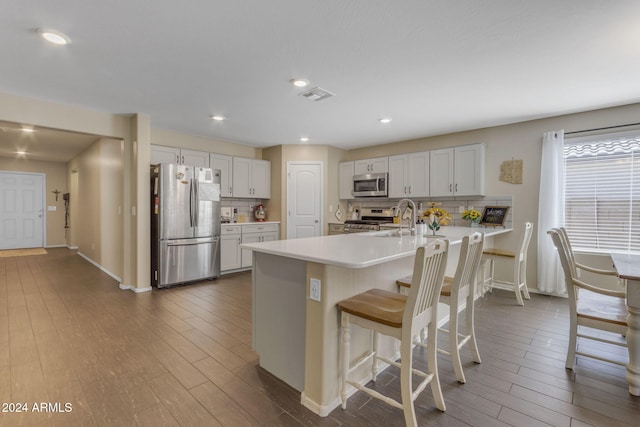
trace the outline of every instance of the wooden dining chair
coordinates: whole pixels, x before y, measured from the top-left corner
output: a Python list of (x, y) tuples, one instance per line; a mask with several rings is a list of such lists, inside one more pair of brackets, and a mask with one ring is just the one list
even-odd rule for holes
[[(408, 296), (380, 289), (373, 289), (337, 303), (341, 313), (342, 338), (340, 344), (340, 351), (342, 363), (342, 388), (341, 393), (342, 409), (346, 408), (349, 386), (355, 387), (371, 396), (395, 407), (403, 410), (406, 426), (417, 426), (414, 403), (419, 394), (430, 384), (436, 407), (442, 411), (446, 409), (438, 375), (437, 362), (437, 305), (446, 266), (449, 242), (445, 240), (436, 240), (428, 246), (420, 247), (416, 250), (413, 272), (413, 282)], [(365, 363), (371, 363), (371, 379), (376, 382), (378, 360), (400, 368), (401, 402), (394, 399), (351, 379), (350, 374)], [(373, 331), (369, 351), (352, 364), (350, 362), (350, 331), (353, 324)], [(412, 338), (424, 328), (428, 328), (427, 365), (426, 372), (414, 368), (412, 353), (413, 345)], [(400, 339), (400, 362), (378, 355), (378, 333)], [(420, 383), (414, 390), (412, 378), (414, 374), (423, 378)]]
[[(482, 294), (487, 289), (490, 291), (494, 288), (512, 291), (516, 293), (515, 294), (518, 305), (524, 306), (523, 295), (525, 299), (530, 299), (526, 278), (527, 254), (533, 230), (533, 223), (525, 222), (524, 229), (519, 244), (516, 251), (505, 250), (498, 248), (486, 248), (483, 252), (483, 261), (489, 264), (489, 276), (485, 279), (484, 272), (482, 278)], [(499, 281), (495, 279), (495, 261), (499, 259), (508, 260), (512, 263), (513, 278), (511, 282), (507, 281)]]
[[(625, 291), (607, 289), (584, 282), (578, 278), (578, 267), (565, 230), (554, 228), (547, 232), (551, 237), (559, 255), (565, 278), (570, 310), (570, 338), (565, 365), (567, 369), (573, 369), (576, 355), (583, 356), (621, 365), (625, 365), (627, 363), (597, 354), (577, 350), (578, 338), (582, 338), (623, 347), (627, 347), (625, 339), (606, 338), (600, 334), (587, 333), (583, 328), (590, 328), (614, 333), (624, 337), (627, 330), (625, 298)], [(596, 269), (590, 269), (593, 273)]]

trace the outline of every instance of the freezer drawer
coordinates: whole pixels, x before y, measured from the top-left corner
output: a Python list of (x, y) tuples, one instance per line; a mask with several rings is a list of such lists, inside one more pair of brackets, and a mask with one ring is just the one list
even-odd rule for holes
[(168, 240), (160, 242), (160, 262), (158, 268), (158, 288), (170, 285), (189, 282), (209, 278), (218, 277), (220, 274), (219, 238), (201, 238), (197, 239), (190, 239)]

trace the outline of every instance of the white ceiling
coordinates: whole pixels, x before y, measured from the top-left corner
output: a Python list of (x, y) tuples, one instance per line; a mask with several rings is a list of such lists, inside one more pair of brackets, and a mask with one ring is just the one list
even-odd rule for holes
[[(253, 146), (296, 144), (301, 136), (309, 136), (309, 143), (331, 145), (347, 149), (632, 103), (640, 102), (640, 0), (456, 0), (322, 0), (194, 0), (182, 3), (171, 0), (121, 1), (33, 0), (4, 2), (0, 14), (0, 91), (115, 113), (145, 113), (151, 116), (152, 126)], [(318, 102), (305, 100), (288, 80), (300, 76), (338, 96)], [(72, 41), (66, 48), (49, 45), (37, 37), (36, 28), (51, 27), (68, 35)], [(214, 112), (229, 118), (220, 123), (209, 120)], [(379, 117), (393, 117), (389, 125), (378, 124)]]

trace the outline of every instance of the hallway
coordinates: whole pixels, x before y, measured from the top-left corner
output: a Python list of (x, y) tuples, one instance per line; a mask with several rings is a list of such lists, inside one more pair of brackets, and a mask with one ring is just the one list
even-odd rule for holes
[[(236, 274), (200, 284), (138, 294), (120, 290), (114, 280), (66, 248), (52, 248), (44, 255), (0, 259), (0, 402), (27, 403), (29, 413), (0, 413), (0, 426), (30, 425), (215, 426), (403, 426), (402, 412), (358, 394), (349, 400), (347, 410), (337, 409), (322, 419), (300, 405), (300, 394), (257, 366), (257, 355), (251, 351), (251, 279), (249, 273)], [(580, 358), (575, 373), (564, 369), (568, 321), (566, 300), (534, 294), (523, 308), (515, 306), (512, 295), (495, 291), (477, 304), (476, 325), (483, 364), (474, 365), (466, 351), (462, 351), (467, 384), (457, 384), (448, 356), (439, 356), (439, 368), (447, 409), (444, 414), (435, 409), (429, 390), (423, 393), (416, 404), (420, 425), (486, 425), (625, 426), (637, 422), (639, 399), (627, 394), (623, 367)], [(390, 368), (379, 377), (378, 388), (395, 394), (399, 389), (397, 372)], [(32, 406), (43, 401), (55, 412), (32, 412)], [(438, 337), (444, 346), (447, 336)]]

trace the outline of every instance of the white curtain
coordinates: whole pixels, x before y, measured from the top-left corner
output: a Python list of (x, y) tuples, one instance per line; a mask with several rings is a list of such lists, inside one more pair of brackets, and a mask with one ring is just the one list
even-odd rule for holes
[(538, 237), (537, 270), (538, 288), (541, 292), (551, 294), (566, 294), (566, 288), (558, 255), (547, 231), (552, 228), (564, 225), (564, 163), (563, 154), (564, 130), (546, 132), (543, 136), (540, 181), (539, 201), (537, 233)]

